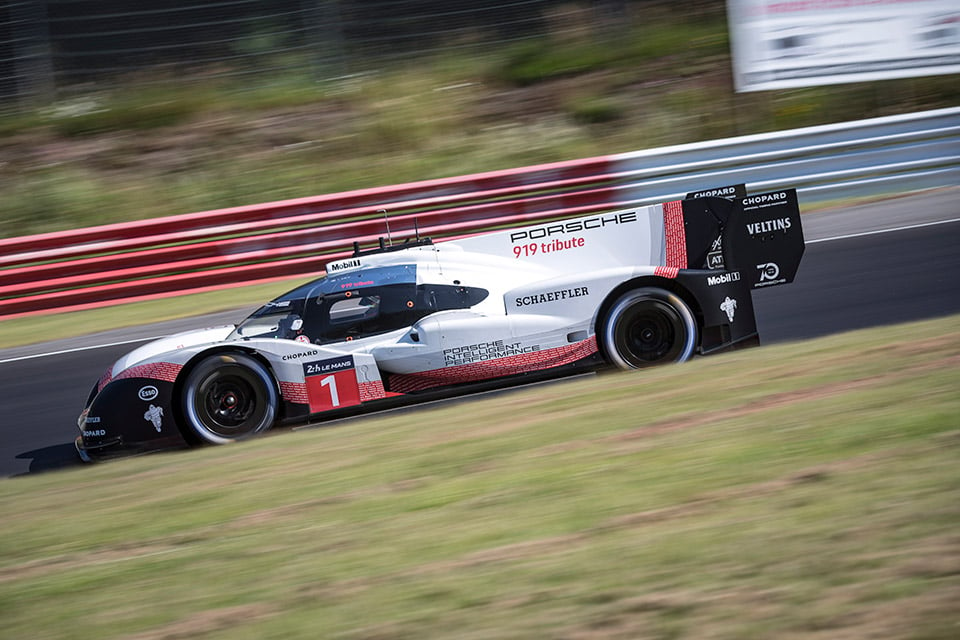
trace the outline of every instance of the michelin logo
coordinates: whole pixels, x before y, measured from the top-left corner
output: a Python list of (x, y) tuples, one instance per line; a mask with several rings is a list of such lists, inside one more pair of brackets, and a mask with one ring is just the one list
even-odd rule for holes
[(724, 301), (720, 304), (719, 308), (726, 313), (729, 322), (733, 323), (737, 306), (737, 301), (727, 296)]
[(162, 407), (158, 407), (152, 404), (151, 404), (148, 409), (144, 414), (144, 419), (152, 424), (158, 433), (162, 431), (162, 421), (164, 415), (164, 411)]

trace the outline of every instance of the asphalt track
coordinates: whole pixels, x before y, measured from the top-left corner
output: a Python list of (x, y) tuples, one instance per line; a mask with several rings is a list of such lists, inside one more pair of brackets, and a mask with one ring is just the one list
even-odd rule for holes
[[(755, 293), (754, 299), (763, 344), (806, 339), (845, 331), (960, 313), (960, 189), (948, 189), (851, 208), (804, 215), (804, 227), (807, 249), (795, 283)], [(7, 477), (79, 465), (72, 443), (77, 433), (76, 419), (94, 382), (116, 358), (148, 339), (186, 329), (210, 326), (243, 319), (248, 309), (0, 351), (0, 476)]]

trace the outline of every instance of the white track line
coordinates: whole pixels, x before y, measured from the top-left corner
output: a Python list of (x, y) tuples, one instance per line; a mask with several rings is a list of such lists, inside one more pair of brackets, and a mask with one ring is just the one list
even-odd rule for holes
[(166, 336), (156, 336), (115, 342), (74, 348), (50, 352), (29, 355), (0, 360), (0, 364), (20, 361), (50, 356), (54, 356), (83, 351), (105, 348), (155, 340)]
[(893, 228), (870, 231), (818, 239), (805, 241), (805, 244), (811, 244), (866, 236), (894, 232), (903, 231), (937, 225), (960, 222), (960, 218), (954, 218), (954, 219), (915, 224)]
[[(138, 339), (75, 348), (46, 353), (35, 354), (0, 360), (0, 364), (4, 364), (14, 362), (83, 351), (118, 346), (140, 342), (146, 342), (166, 336), (157, 336)], [(916, 224), (893, 228), (877, 230), (831, 237), (812, 240), (807, 240), (804, 244), (811, 244), (887, 233), (903, 231), (937, 225), (960, 222), (960, 218)]]

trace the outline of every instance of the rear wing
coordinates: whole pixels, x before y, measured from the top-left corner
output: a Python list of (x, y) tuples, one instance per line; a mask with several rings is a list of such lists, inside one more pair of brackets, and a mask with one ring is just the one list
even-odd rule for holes
[(767, 193), (729, 199), (713, 196), (683, 200), (683, 209), (690, 268), (721, 269), (738, 272), (754, 289), (793, 282), (805, 248), (796, 189), (787, 189)]

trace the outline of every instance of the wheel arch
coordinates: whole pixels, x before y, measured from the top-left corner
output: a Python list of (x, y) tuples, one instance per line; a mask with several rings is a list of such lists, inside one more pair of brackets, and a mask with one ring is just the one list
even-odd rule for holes
[(675, 279), (651, 275), (638, 277), (622, 282), (610, 291), (600, 305), (594, 318), (592, 330), (597, 339), (599, 349), (603, 352), (606, 346), (602, 344), (603, 339), (600, 333), (600, 328), (604, 325), (613, 306), (622, 295), (634, 289), (642, 287), (656, 287), (677, 295), (690, 309), (694, 316), (698, 331), (696, 348), (699, 348), (704, 324), (704, 318), (701, 306), (695, 295)]

